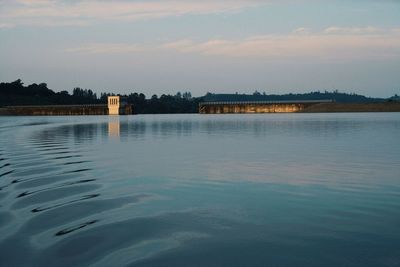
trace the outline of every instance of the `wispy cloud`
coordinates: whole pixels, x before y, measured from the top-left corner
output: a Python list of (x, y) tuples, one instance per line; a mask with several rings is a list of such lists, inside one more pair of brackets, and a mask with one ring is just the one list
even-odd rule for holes
[(310, 33), (310, 29), (302, 27), (296, 29), (291, 33), (298, 34), (308, 34)]
[(318, 33), (311, 33), (302, 28), (287, 35), (269, 35), (252, 37), (241, 40), (227, 40), (223, 39), (211, 40), (203, 42), (197, 42), (190, 40), (185, 40), (164, 44), (163, 47), (170, 48), (183, 53), (197, 53), (207, 55), (216, 55), (232, 57), (252, 57), (277, 58), (313, 57), (323, 59), (334, 59), (387, 58), (400, 56), (400, 35), (397, 29), (389, 30), (365, 28), (347, 28), (330, 28)]
[(381, 34), (392, 30), (383, 29), (375, 27), (370, 26), (366, 27), (338, 27), (334, 26), (328, 28), (324, 30), (324, 33), (329, 34), (353, 34), (351, 35), (358, 34), (356, 35), (363, 34)]
[(0, 3), (0, 16), (4, 23), (8, 22), (20, 25), (36, 25), (43, 26), (66, 25), (83, 25), (100, 21), (111, 20), (119, 20), (130, 21), (178, 16), (190, 14), (205, 14), (231, 12), (236, 12), (245, 8), (254, 7), (264, 4), (269, 1), (255, 0), (222, 0), (218, 1), (206, 0), (199, 1), (189, 0), (140, 0), (136, 1), (122, 0), (112, 1), (90, 0), (73, 1), (51, 0), (27, 0), (9, 1), (5, 0)]
[(87, 44), (79, 47), (71, 48), (66, 49), (67, 52), (78, 53), (100, 54), (106, 54), (113, 53), (111, 54), (120, 53), (134, 53), (144, 51), (146, 50), (144, 46), (142, 45), (133, 44), (115, 43), (102, 44), (100, 43), (93, 43), (91, 44)]
[(286, 35), (272, 35), (254, 36), (239, 40), (215, 39), (204, 41), (197, 41), (189, 39), (178, 40), (170, 42), (147, 45), (139, 44), (91, 44), (76, 48), (68, 49), (69, 52), (92, 53), (133, 53), (151, 51), (174, 51), (178, 53), (189, 54), (195, 54), (209, 56), (218, 56), (234, 58), (255, 58), (277, 60), (287, 59), (306, 58), (321, 60), (349, 60), (372, 59), (400, 59), (400, 29), (381, 29), (368, 27), (364, 28), (337, 28), (331, 27), (319, 32), (312, 32), (303, 28), (298, 29)]
[(14, 24), (8, 23), (0, 23), (0, 29), (7, 29), (14, 28), (15, 26)]

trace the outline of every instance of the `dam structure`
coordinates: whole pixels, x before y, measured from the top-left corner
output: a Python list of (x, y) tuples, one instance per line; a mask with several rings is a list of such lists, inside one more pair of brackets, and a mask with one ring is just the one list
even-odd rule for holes
[(128, 103), (127, 98), (120, 96), (108, 96), (108, 104), (91, 104), (69, 105), (36, 105), (14, 106), (6, 106), (0, 109), (0, 115), (19, 116), (64, 116), (87, 115), (128, 115), (133, 114), (133, 110), (132, 105)]
[(302, 100), (298, 101), (294, 100), (285, 100), (281, 101), (212, 101), (199, 103), (199, 114), (222, 114), (255, 113), (285, 113), (304, 112), (312, 106), (324, 103), (333, 103), (333, 100)]
[(7, 106), (3, 108), (0, 108), (0, 115), (23, 116), (61, 116), (84, 115), (108, 115), (108, 109), (107, 105), (101, 104), (84, 104), (82, 105), (43, 105)]
[(126, 97), (118, 96), (108, 96), (108, 115), (125, 115), (132, 114), (132, 104), (131, 106), (128, 102), (128, 100)]

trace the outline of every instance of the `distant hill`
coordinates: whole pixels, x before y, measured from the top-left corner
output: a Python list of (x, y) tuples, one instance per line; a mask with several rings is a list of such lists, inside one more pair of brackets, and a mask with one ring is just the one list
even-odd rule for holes
[(333, 100), (339, 103), (363, 103), (384, 102), (389, 99), (367, 97), (362, 95), (354, 94), (343, 93), (336, 91), (333, 92), (315, 92), (299, 94), (268, 95), (266, 94), (255, 93), (251, 95), (247, 94), (215, 94), (209, 93), (204, 97), (204, 101), (210, 102), (221, 101), (272, 101), (295, 100)]

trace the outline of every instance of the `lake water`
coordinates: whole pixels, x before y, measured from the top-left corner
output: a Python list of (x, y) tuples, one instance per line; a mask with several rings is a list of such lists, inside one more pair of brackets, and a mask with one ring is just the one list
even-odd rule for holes
[(241, 115), (154, 115), (115, 117), (0, 117), (0, 266), (276, 266), (400, 266), (400, 113), (350, 114), (273, 114)]

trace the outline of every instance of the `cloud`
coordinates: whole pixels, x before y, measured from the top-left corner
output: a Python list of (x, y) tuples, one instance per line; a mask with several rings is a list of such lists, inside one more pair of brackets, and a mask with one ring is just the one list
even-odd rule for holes
[(45, 5), (52, 4), (56, 2), (53, 0), (16, 0), (16, 2), (24, 5), (34, 6)]
[(14, 28), (15, 26), (14, 24), (8, 23), (0, 23), (0, 29), (7, 29)]
[(293, 33), (298, 34), (308, 34), (310, 33), (310, 29), (302, 27), (298, 28), (293, 31)]
[(374, 27), (368, 26), (370, 27), (338, 27), (332, 26), (334, 27), (330, 27), (324, 30), (324, 33), (329, 34), (377, 34), (387, 32), (387, 30), (382, 29)]
[(179, 16), (191, 14), (206, 14), (232, 12), (236, 12), (246, 8), (258, 6), (266, 3), (268, 1), (256, 0), (222, 0), (218, 1), (208, 0), (197, 1), (193, 0), (142, 0), (134, 1), (124, 0), (110, 1), (90, 0), (72, 1), (50, 0), (31, 0), (7, 1), (0, 2), (0, 17), (7, 22), (11, 22), (15, 24), (22, 25), (50, 26), (59, 25), (83, 25), (100, 21), (118, 20), (131, 21)]
[(69, 52), (92, 53), (142, 53), (152, 51), (162, 51), (170, 53), (171, 51), (184, 54), (194, 54), (206, 56), (215, 56), (233, 58), (251, 58), (263, 60), (281, 60), (305, 58), (317, 60), (326, 60), (330, 61), (337, 60), (367, 60), (371, 59), (375, 60), (400, 59), (400, 29), (378, 29), (372, 30), (369, 28), (346, 28), (342, 28), (334, 31), (332, 27), (313, 34), (307, 30), (295, 31), (286, 35), (274, 35), (254, 36), (239, 40), (217, 39), (213, 39), (205, 41), (197, 41), (189, 39), (178, 40), (170, 42), (147, 45), (139, 44), (93, 44), (66, 50)]
[(145, 51), (143, 45), (132, 44), (116, 43), (101, 44), (97, 43), (92, 43), (94, 44), (89, 44), (78, 47), (65, 49), (67, 52), (78, 53), (100, 54), (105, 54), (126, 53), (134, 53), (138, 52)]
[(163, 47), (173, 49), (182, 53), (197, 53), (205, 55), (223, 56), (230, 57), (249, 57), (275, 59), (297, 58), (302, 57), (309, 57), (332, 60), (373, 58), (376, 59), (400, 58), (400, 33), (398, 29), (387, 30), (371, 28), (345, 28), (337, 29), (330, 28), (318, 33), (311, 33), (303, 29), (294, 31), (293, 33), (286, 35), (269, 35), (252, 37), (241, 40), (229, 40), (221, 39), (202, 42), (197, 42), (189, 40), (185, 40), (168, 43), (163, 45)]

